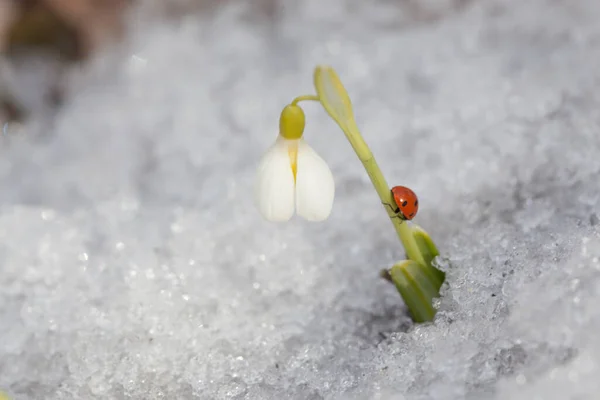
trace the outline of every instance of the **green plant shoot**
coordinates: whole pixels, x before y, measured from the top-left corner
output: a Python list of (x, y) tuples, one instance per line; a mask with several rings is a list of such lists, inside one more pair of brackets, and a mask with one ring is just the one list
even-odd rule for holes
[[(314, 72), (314, 83), (317, 93), (316, 99), (320, 102), (328, 114), (342, 130), (362, 163), (385, 209), (406, 252), (408, 259), (397, 263), (383, 273), (384, 277), (394, 283), (407, 306), (415, 322), (423, 322), (432, 321), (435, 316), (436, 311), (432, 303), (433, 299), (439, 296), (440, 289), (445, 279), (445, 273), (434, 266), (433, 261), (439, 254), (437, 248), (427, 233), (418, 226), (399, 217), (393, 208), (394, 200), (391, 191), (371, 151), (362, 136), (356, 123), (350, 99), (338, 76), (332, 67), (325, 66), (318, 66)], [(292, 104), (302, 100), (315, 100), (315, 96), (299, 96)]]

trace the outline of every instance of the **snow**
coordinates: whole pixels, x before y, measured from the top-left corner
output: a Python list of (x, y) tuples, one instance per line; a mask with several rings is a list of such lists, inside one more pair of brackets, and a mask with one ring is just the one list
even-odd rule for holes
[[(248, 6), (229, 1), (208, 16), (190, 14), (180, 21), (156, 19), (145, 7), (130, 16), (128, 41), (71, 72), (69, 99), (53, 120), (34, 116), (17, 135), (4, 136), (0, 152), (0, 388), (16, 399), (512, 399), (589, 399), (600, 390), (600, 312), (600, 223), (600, 90), (600, 3), (593, 0), (574, 2), (499, 0), (490, 1), (366, 2), (346, 0), (282, 0), (269, 20)], [(297, 218), (286, 224), (265, 223), (252, 204), (253, 177), (258, 160), (275, 138), (280, 109), (298, 95), (313, 93), (312, 72), (316, 64), (334, 65), (352, 98), (358, 123), (390, 184), (410, 186), (421, 198), (416, 222), (431, 234), (446, 259), (447, 281), (435, 323), (413, 326), (395, 288), (377, 275), (405, 255), (358, 159), (336, 126), (317, 104), (305, 103), (306, 139), (331, 166), (337, 184), (333, 216), (318, 225)]]

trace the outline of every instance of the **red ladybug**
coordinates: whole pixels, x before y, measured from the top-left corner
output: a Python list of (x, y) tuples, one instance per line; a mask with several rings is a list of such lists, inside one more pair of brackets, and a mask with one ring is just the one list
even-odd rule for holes
[(394, 200), (398, 208), (396, 212), (400, 211), (406, 220), (410, 220), (414, 218), (418, 211), (418, 199), (415, 193), (410, 189), (406, 187), (402, 186), (394, 186), (391, 190)]

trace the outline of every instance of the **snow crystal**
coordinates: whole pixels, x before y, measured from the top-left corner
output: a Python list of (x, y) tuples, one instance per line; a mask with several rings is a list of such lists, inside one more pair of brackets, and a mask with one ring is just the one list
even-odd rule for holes
[[(600, 156), (600, 25), (600, 5), (597, 1), (557, 2), (549, 0), (435, 1), (424, 2), (333, 0), (280, 0), (268, 18), (240, 2), (227, 2), (209, 14), (190, 14), (180, 20), (150, 19), (147, 9), (132, 13), (127, 41), (71, 73), (68, 100), (52, 121), (33, 118), (14, 135), (2, 138), (0, 182), (0, 389), (17, 399), (493, 399), (541, 399), (594, 398), (599, 389), (600, 350), (598, 302), (600, 298)], [(307, 140), (332, 167), (338, 191), (331, 219), (316, 225), (297, 219), (287, 224), (264, 223), (250, 201), (256, 162), (275, 138), (280, 110), (297, 95), (313, 93), (312, 72), (316, 64), (334, 65), (352, 97), (359, 126), (390, 183), (410, 186), (421, 198), (416, 222), (429, 232), (440, 248), (448, 278), (435, 323), (414, 326), (393, 286), (379, 278), (377, 272), (405, 256), (360, 163), (336, 126), (316, 104), (305, 104)]]

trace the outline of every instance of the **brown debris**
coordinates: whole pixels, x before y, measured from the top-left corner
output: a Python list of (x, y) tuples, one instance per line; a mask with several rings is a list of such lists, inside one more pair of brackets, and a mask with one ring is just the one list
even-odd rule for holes
[[(101, 48), (120, 39), (123, 28), (123, 15), (132, 0), (0, 0), (0, 67), (4, 68), (3, 63), (16, 61), (23, 55), (42, 55), (58, 61), (57, 81), (46, 88), (40, 89), (40, 93), (48, 107), (54, 108), (61, 103), (63, 89), (59, 81), (64, 66), (87, 58)], [(0, 75), (0, 129), (5, 122), (21, 121), (27, 116), (28, 110), (16, 100), (15, 93), (9, 90), (21, 90), (1, 80), (10, 78)], [(1, 60), (4, 56), (8, 60)]]
[(15, 17), (16, 11), (16, 7), (12, 0), (0, 0), (0, 54), (4, 51), (6, 44), (8, 31), (9, 31)]
[(130, 2), (129, 0), (44, 0), (44, 3), (69, 25), (75, 28), (80, 36), (80, 42), (85, 54), (88, 54), (101, 47), (120, 38), (122, 33), (122, 20), (123, 14)]
[(84, 58), (103, 46), (119, 39), (122, 32), (122, 22), (123, 13), (131, 0), (18, 0), (0, 0), (0, 52), (9, 52), (24, 49), (52, 49), (59, 54), (61, 58), (74, 59)]

